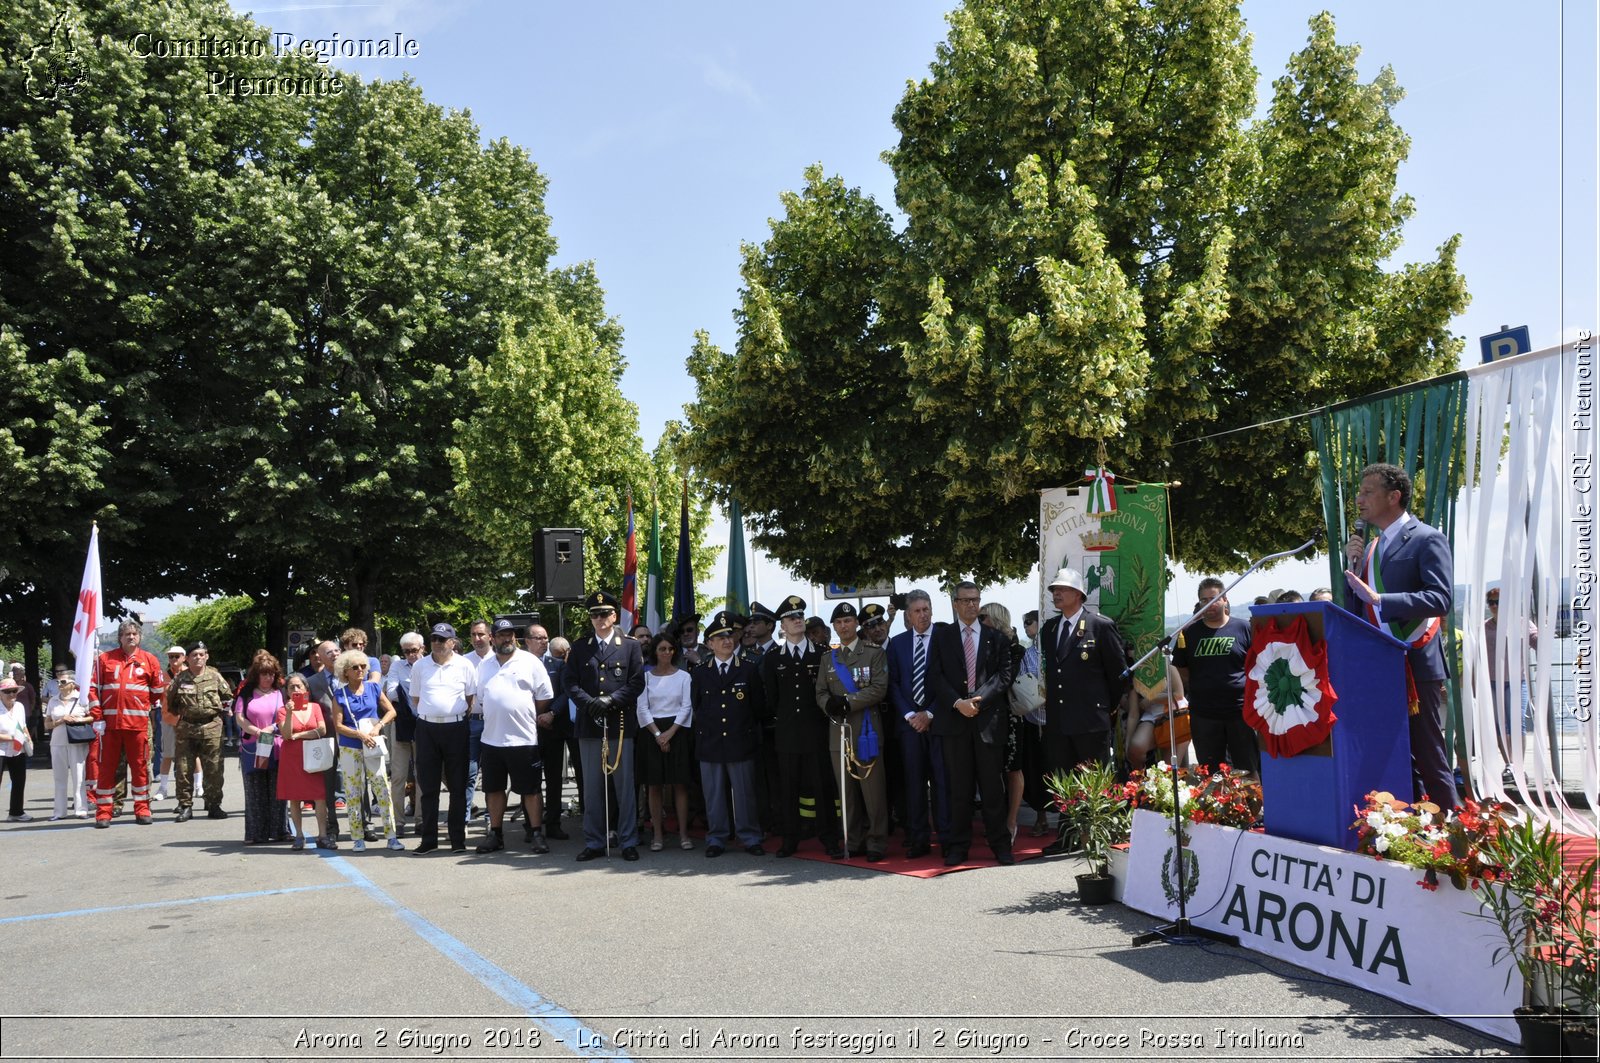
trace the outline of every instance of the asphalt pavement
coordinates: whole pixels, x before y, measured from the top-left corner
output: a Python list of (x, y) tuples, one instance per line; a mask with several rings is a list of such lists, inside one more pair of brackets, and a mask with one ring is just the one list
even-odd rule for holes
[(29, 771), (29, 824), (0, 823), (0, 935), (6, 958), (0, 1005), (0, 1059), (188, 1060), (443, 1059), (1144, 1059), (1443, 1059), (1509, 1057), (1513, 1046), (1241, 948), (1129, 944), (1153, 920), (1122, 906), (1081, 907), (1071, 876), (1083, 866), (1070, 856), (920, 879), (804, 860), (678, 850), (576, 864), (577, 834), (541, 856), (526, 852), (518, 825), (508, 829), (505, 853), (466, 855), (385, 851), (294, 852), (286, 845), (245, 847), (237, 761), (229, 759), (225, 820), (173, 821), (174, 802), (158, 802), (149, 827), (122, 816), (106, 831), (78, 821), (50, 823), (50, 771)]

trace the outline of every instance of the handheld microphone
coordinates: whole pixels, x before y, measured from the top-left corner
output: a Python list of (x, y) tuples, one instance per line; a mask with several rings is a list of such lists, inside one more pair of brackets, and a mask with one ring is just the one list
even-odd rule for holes
[[(1358, 517), (1354, 522), (1352, 529), (1352, 534), (1359, 537), (1365, 542), (1368, 530), (1367, 522), (1363, 519)], [(1347, 571), (1356, 571), (1358, 563), (1347, 557)]]

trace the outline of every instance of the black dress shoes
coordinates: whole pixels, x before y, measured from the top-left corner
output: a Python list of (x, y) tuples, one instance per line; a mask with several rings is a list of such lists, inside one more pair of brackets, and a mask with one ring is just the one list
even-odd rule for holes
[(546, 826), (544, 833), (546, 839), (564, 841), (570, 839), (570, 835), (558, 826)]
[(950, 847), (945, 850), (944, 865), (948, 867), (954, 867), (966, 862), (968, 853), (965, 848), (955, 847)]
[(927, 856), (931, 853), (931, 849), (930, 845), (926, 843), (910, 846), (906, 852), (907, 859), (915, 860)]
[(847, 858), (847, 854), (844, 848), (837, 845), (826, 850), (826, 855), (835, 860), (842, 860)]
[(418, 844), (416, 848), (412, 851), (417, 854), (425, 854), (438, 849), (438, 841), (435, 839), (431, 840), (425, 839)]
[(627, 846), (620, 851), (623, 859), (630, 862), (638, 861), (640, 858), (637, 848), (633, 846)]
[(747, 854), (754, 856), (763, 856), (768, 855), (763, 845), (758, 843), (747, 846), (745, 850)]
[(796, 847), (791, 845), (785, 844), (780, 847), (776, 852), (776, 856), (780, 858), (786, 858), (792, 856), (796, 851)]
[(886, 857), (885, 853), (873, 851), (868, 851), (865, 855), (865, 860), (869, 863), (875, 863), (882, 862)]
[(706, 858), (713, 858), (720, 857), (726, 851), (722, 846), (714, 845), (709, 845), (705, 851)]
[(601, 858), (604, 854), (604, 850), (589, 848), (585, 847), (576, 857), (576, 862), (586, 862)]
[(998, 864), (1004, 866), (1010, 866), (1015, 864), (1015, 858), (1012, 851), (1007, 850), (994, 854)]

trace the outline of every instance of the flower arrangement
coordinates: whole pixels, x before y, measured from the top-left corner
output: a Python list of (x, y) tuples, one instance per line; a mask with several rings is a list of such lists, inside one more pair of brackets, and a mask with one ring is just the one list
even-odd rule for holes
[(1550, 1004), (1586, 1023), (1592, 1040), (1597, 998), (1597, 931), (1600, 927), (1596, 904), (1596, 861), (1592, 858), (1570, 872), (1563, 864), (1563, 842), (1548, 824), (1536, 825), (1530, 817), (1514, 818), (1496, 815), (1496, 827), (1485, 839), (1481, 850), (1486, 864), (1480, 883), (1474, 883), (1486, 915), (1497, 923), (1506, 943), (1495, 952), (1495, 963), (1509, 957), (1522, 973), (1528, 1003)]
[[(1251, 773), (1234, 771), (1224, 763), (1214, 770), (1205, 766), (1181, 768), (1179, 772), (1176, 793), (1181, 818), (1193, 822), (1248, 829), (1260, 821), (1263, 807), (1262, 789), (1259, 780)], [(1175, 791), (1170, 767), (1164, 762), (1146, 772), (1134, 771), (1123, 787), (1123, 796), (1131, 808), (1144, 808), (1171, 818)]]
[(1076, 833), (1094, 875), (1108, 875), (1110, 848), (1127, 840), (1131, 830), (1131, 808), (1122, 788), (1116, 782), (1114, 769), (1109, 765), (1089, 761), (1070, 772), (1055, 772), (1045, 782), (1059, 813)]
[(1368, 792), (1365, 807), (1356, 807), (1358, 817), (1352, 825), (1358, 832), (1357, 850), (1381, 860), (1392, 860), (1425, 872), (1418, 885), (1430, 890), (1436, 889), (1440, 875), (1447, 877), (1459, 889), (1467, 889), (1469, 881), (1493, 873), (1493, 858), (1485, 856), (1484, 845), (1497, 833), (1501, 820), (1500, 814), (1467, 799), (1450, 815), (1425, 799), (1412, 805), (1385, 791)]

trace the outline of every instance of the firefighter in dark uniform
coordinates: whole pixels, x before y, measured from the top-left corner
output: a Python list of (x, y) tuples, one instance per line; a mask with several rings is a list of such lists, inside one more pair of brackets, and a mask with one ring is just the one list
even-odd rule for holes
[(718, 612), (705, 632), (712, 655), (691, 677), (691, 701), (708, 825), (706, 857), (720, 857), (734, 836), (749, 855), (766, 855), (756, 804), (755, 773), (759, 755), (764, 696), (758, 666), (737, 656), (732, 613)]
[(577, 707), (575, 727), (583, 770), (583, 829), (586, 847), (576, 857), (582, 863), (605, 855), (607, 844), (606, 788), (609, 780), (615, 783), (618, 840), (624, 860), (639, 860), (633, 742), (639, 726), (634, 706), (645, 684), (641, 644), (617, 631), (618, 600), (612, 595), (598, 589), (585, 599), (594, 633), (577, 640), (569, 653), (563, 677), (563, 692)]
[(174, 730), (176, 738), (175, 761), (178, 806), (174, 821), (185, 822), (192, 817), (195, 762), (198, 757), (204, 785), (203, 803), (210, 819), (226, 818), (227, 814), (222, 808), (223, 786), (223, 718), (232, 703), (232, 690), (219, 671), (208, 664), (208, 650), (202, 641), (188, 651), (187, 669), (176, 674), (167, 690), (168, 707), (179, 718)]
[(804, 825), (800, 807), (804, 798), (813, 802), (817, 837), (828, 855), (839, 860), (846, 856), (839, 829), (832, 776), (828, 763), (828, 729), (826, 715), (818, 709), (816, 698), (816, 676), (822, 653), (806, 635), (805, 601), (793, 594), (777, 606), (783, 639), (762, 657), (760, 666), (768, 718), (772, 723), (773, 749), (778, 771), (773, 779), (777, 825), (782, 841), (776, 855), (787, 858), (797, 850)]

